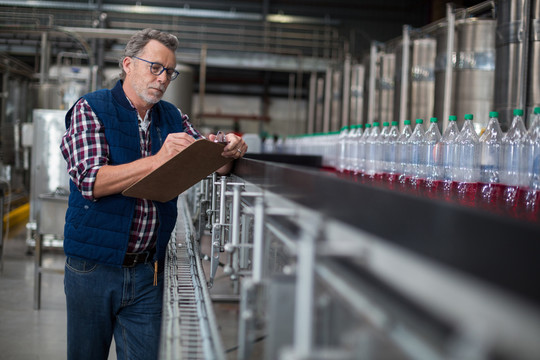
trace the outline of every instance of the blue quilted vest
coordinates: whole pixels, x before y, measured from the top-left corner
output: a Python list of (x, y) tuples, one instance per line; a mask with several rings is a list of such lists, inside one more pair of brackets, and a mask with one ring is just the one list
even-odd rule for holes
[[(84, 199), (74, 183), (70, 182), (70, 195), (64, 230), (64, 250), (66, 255), (114, 266), (121, 266), (128, 246), (130, 230), (135, 208), (136, 199), (117, 194), (101, 198), (96, 201)], [(129, 103), (122, 88), (122, 84), (119, 80), (112, 90), (104, 89), (85, 95), (85, 98), (104, 126), (105, 134), (110, 151), (109, 164), (116, 165), (128, 163), (141, 158), (137, 112)], [(161, 100), (153, 107), (150, 132), (152, 147), (152, 154), (156, 154), (169, 133), (184, 131), (181, 116), (176, 106)], [(163, 266), (166, 248), (177, 217), (177, 198), (166, 203), (154, 202), (157, 209), (159, 221), (155, 259)], [(70, 126), (73, 107), (65, 114), (66, 129)]]

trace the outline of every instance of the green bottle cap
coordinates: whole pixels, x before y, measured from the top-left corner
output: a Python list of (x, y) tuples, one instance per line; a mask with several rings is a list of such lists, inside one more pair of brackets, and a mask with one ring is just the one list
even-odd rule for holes
[(498, 118), (498, 112), (494, 111), (490, 111), (492, 112), (489, 112), (489, 117), (492, 118)]
[(423, 119), (416, 119), (415, 123), (416, 121), (416, 124), (423, 124)]
[(433, 118), (430, 118), (430, 123), (437, 123), (438, 121), (439, 120), (435, 117), (431, 117)]
[(358, 124), (358, 128), (362, 128), (363, 126), (363, 124)]
[(366, 124), (365, 125), (366, 128), (370, 128), (371, 126), (372, 125), (368, 123)]
[(464, 119), (467, 120), (473, 120), (473, 114), (465, 114)]
[(404, 120), (404, 125), (410, 125), (411, 123), (411, 121), (409, 120)]
[(535, 107), (533, 112), (535, 113), (533, 114), (540, 114), (540, 107)]
[(453, 115), (449, 116), (449, 121), (457, 121), (457, 116)]
[[(393, 126), (398, 126), (398, 121), (392, 121), (391, 124)], [(539, 107), (538, 109), (540, 109)]]
[(373, 122), (372, 126), (374, 127), (378, 127), (379, 126), (379, 122)]
[(387, 127), (388, 125), (389, 127), (389, 122), (383, 122), (383, 126)]
[(523, 110), (521, 109), (514, 109), (513, 114), (515, 116), (523, 116)]

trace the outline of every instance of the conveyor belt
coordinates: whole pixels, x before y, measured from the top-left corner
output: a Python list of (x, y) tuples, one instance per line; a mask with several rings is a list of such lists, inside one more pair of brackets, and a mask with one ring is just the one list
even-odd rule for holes
[(176, 227), (169, 243), (164, 272), (164, 301), (160, 351), (160, 359), (170, 360), (187, 359), (221, 359), (223, 352), (219, 334), (218, 334), (211, 301), (208, 293), (205, 276), (198, 255), (197, 244), (193, 244), (193, 231), (185, 200), (181, 197), (179, 201), (179, 213)]
[(540, 304), (540, 290), (536, 274), (540, 274), (540, 223), (530, 223), (447, 202), (424, 198), (377, 186), (371, 186), (339, 178), (335, 175), (311, 169), (241, 158), (235, 164), (235, 174), (264, 190), (268, 190), (328, 217), (375, 235), (389, 242), (502, 288), (535, 304)]

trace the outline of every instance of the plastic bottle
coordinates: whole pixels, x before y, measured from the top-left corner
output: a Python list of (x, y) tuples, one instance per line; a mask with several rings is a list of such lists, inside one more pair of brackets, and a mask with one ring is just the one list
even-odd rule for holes
[(389, 132), (390, 131), (389, 122), (383, 122), (383, 126), (380, 134), (375, 141), (375, 155), (374, 168), (375, 176), (378, 180), (382, 180), (383, 178), (385, 155), (385, 150), (384, 146)]
[(384, 175), (384, 180), (394, 183), (397, 179), (398, 169), (398, 139), (400, 135), (397, 121), (392, 121), (390, 129), (383, 145), (384, 151), (383, 171)]
[(498, 119), (498, 113), (493, 111), (488, 114), (490, 118), (485, 130), (480, 138), (480, 181), (478, 193), (480, 204), (488, 208), (493, 211), (497, 211), (497, 204), (502, 197), (503, 188), (500, 184), (499, 162), (501, 147), (501, 143), (503, 136)]
[(408, 165), (408, 154), (407, 150), (408, 146), (408, 140), (412, 134), (411, 121), (409, 120), (404, 120), (404, 126), (398, 138), (397, 143), (397, 162), (398, 162), (397, 166), (398, 180), (400, 184), (405, 184), (406, 178), (405, 172)]
[(480, 156), (480, 146), (479, 139), (474, 127), (472, 114), (466, 114), (463, 126), (459, 134), (456, 138), (457, 153), (458, 155), (457, 161), (459, 168), (456, 178), (457, 184), (457, 193), (459, 201), (466, 205), (473, 206), (476, 204), (476, 196), (480, 174), (479, 160)]
[(524, 137), (522, 158), (522, 173), (523, 177), (522, 184), (518, 190), (518, 205), (524, 218), (533, 221), (540, 221), (540, 207), (540, 106), (534, 109), (530, 127)]
[(441, 139), (442, 150), (443, 160), (442, 158), (443, 176), (443, 181), (440, 185), (440, 192), (446, 200), (452, 200), (452, 186), (455, 176), (455, 163), (454, 159), (456, 143), (455, 144), (456, 138), (459, 133), (459, 129), (457, 125), (457, 117), (452, 114), (449, 118), (448, 126), (445, 130)]
[(359, 148), (360, 140), (363, 134), (362, 124), (358, 124), (353, 135), (351, 139), (350, 158), (349, 168), (348, 169), (351, 173), (355, 173), (358, 169), (359, 159)]
[(338, 156), (338, 163), (337, 170), (340, 172), (344, 172), (346, 167), (347, 155), (347, 147), (349, 128), (348, 126), (343, 126), (340, 131), (339, 136), (338, 143), (339, 141), (338, 149), (339, 147)]
[(441, 140), (442, 136), (438, 126), (438, 119), (433, 116), (430, 120), (430, 125), (425, 134), (425, 145), (423, 154), (424, 156), (423, 162), (425, 165), (425, 177), (426, 181), (425, 186), (431, 191), (436, 191), (438, 185), (443, 178), (442, 169), (442, 145)]
[(425, 180), (425, 165), (423, 162), (423, 154), (425, 150), (425, 132), (423, 124), (423, 119), (416, 119), (416, 124), (413, 132), (408, 141), (408, 152), (409, 166), (405, 173), (410, 179), (410, 184), (415, 187), (421, 186)]
[(355, 135), (356, 137), (357, 125), (350, 125), (349, 128), (345, 142), (346, 142), (344, 172), (350, 172), (352, 168), (352, 162), (354, 139)]
[(366, 159), (367, 163), (366, 164), (366, 173), (368, 177), (373, 178), (375, 174), (376, 169), (377, 153), (377, 140), (381, 130), (378, 122), (373, 122), (372, 128), (369, 136), (366, 141), (366, 149), (367, 154)]
[(504, 185), (503, 198), (503, 205), (506, 209), (511, 211), (514, 216), (517, 203), (517, 193), (519, 185), (525, 185), (520, 182), (525, 178), (521, 173), (521, 167), (520, 158), (523, 152), (524, 138), (526, 130), (523, 120), (523, 109), (514, 109), (514, 117), (511, 126), (503, 138), (501, 144), (500, 171), (500, 182)]
[(362, 136), (359, 140), (359, 148), (358, 165), (358, 169), (355, 173), (360, 175), (364, 175), (366, 173), (367, 155), (367, 138), (368, 140), (371, 133), (371, 124), (367, 123), (366, 125), (365, 123), (365, 128), (364, 132)]

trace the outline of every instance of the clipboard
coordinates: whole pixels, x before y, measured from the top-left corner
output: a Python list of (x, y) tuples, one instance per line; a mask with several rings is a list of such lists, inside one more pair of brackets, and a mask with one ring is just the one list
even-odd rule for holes
[(225, 144), (212, 142), (206, 139), (199, 139), (162, 165), (124, 190), (121, 195), (132, 197), (165, 202), (170, 201), (180, 194), (233, 159), (221, 156)]

